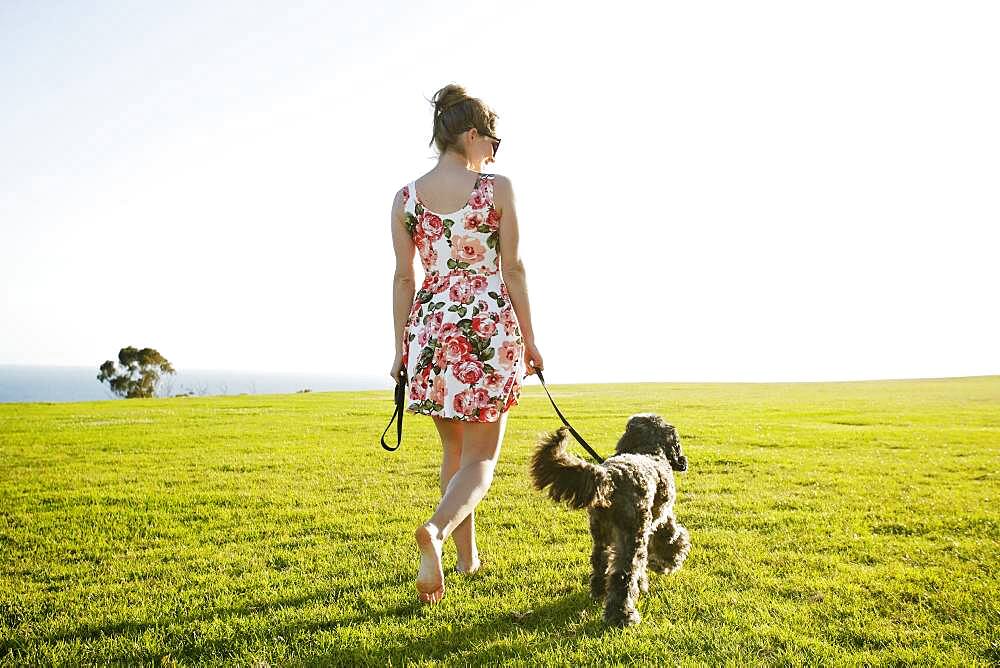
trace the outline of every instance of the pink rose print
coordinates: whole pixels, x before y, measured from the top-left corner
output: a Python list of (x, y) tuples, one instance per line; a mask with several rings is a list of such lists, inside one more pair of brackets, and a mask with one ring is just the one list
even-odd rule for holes
[(496, 324), (491, 320), (480, 316), (472, 319), (471, 328), (478, 334), (484, 338), (490, 338), (496, 333)]
[(460, 262), (476, 263), (481, 261), (485, 256), (486, 248), (481, 241), (474, 236), (470, 235), (466, 236), (463, 235), (453, 234), (451, 239), (452, 243), (452, 258)]
[(491, 207), (487, 217), (486, 224), (491, 231), (495, 231), (499, 229), (500, 222), (500, 218), (499, 213), (496, 209)]
[(425, 368), (416, 374), (410, 383), (410, 398), (417, 401), (422, 401), (426, 395), (428, 383), (429, 368)]
[(482, 213), (473, 211), (465, 216), (464, 223), (464, 229), (469, 230), (477, 230), (479, 226), (484, 223), (484, 217)]
[[(450, 280), (449, 275), (429, 274), (425, 280), (428, 286), (425, 289), (434, 294), (439, 293), (447, 289), (450, 284)], [(434, 258), (434, 262), (436, 262), (437, 255), (435, 251)]]
[(427, 323), (427, 327), (431, 336), (438, 337), (443, 323), (444, 312), (438, 311), (428, 317)]
[(480, 209), (486, 207), (492, 200), (493, 192), (492, 185), (492, 181), (488, 179), (483, 179), (479, 188), (473, 194), (468, 203), (475, 209)]
[(485, 300), (480, 299), (477, 303), (476, 306), (480, 312), (486, 312), (489, 307)]
[(462, 304), (468, 304), (475, 300), (475, 294), (470, 281), (464, 280), (459, 280), (452, 284), (449, 294), (449, 298), (453, 301)]
[(506, 403), (503, 410), (508, 410), (513, 405), (517, 403), (521, 388), (521, 384), (515, 377)]
[(437, 261), (438, 255), (432, 244), (434, 241), (422, 235), (420, 235), (415, 242), (418, 251), (422, 259), (422, 263), (424, 267), (433, 266)]
[(440, 327), (438, 336), (441, 340), (445, 341), (449, 338), (461, 332), (455, 323), (449, 322), (444, 324)]
[(487, 390), (494, 391), (498, 390), (501, 386), (503, 378), (499, 373), (495, 372), (487, 375), (485, 380), (484, 385)]
[(515, 361), (519, 356), (519, 348), (516, 342), (512, 341), (505, 341), (500, 347), (498, 353), (498, 360), (500, 365), (506, 370), (512, 369)]
[(443, 221), (436, 215), (425, 210), (419, 221), (419, 227), (425, 237), (431, 241), (439, 239), (443, 234), (444, 228)]
[(466, 337), (461, 334), (457, 334), (448, 338), (445, 342), (444, 347), (448, 361), (453, 363), (465, 360), (472, 350), (471, 345)]
[(518, 328), (518, 324), (512, 308), (505, 308), (501, 313), (501, 323), (505, 331), (509, 334), (513, 334)]
[(435, 350), (432, 363), (439, 369), (444, 370), (448, 365), (446, 350), (444, 346), (438, 346)]
[(445, 400), (446, 390), (446, 381), (442, 372), (441, 374), (435, 375), (432, 384), (430, 395), (430, 399), (436, 404), (443, 405)]
[(466, 359), (453, 366), (453, 372), (456, 378), (465, 384), (470, 385), (476, 384), (483, 375), (483, 363), (476, 359)]
[(426, 346), (430, 337), (427, 327), (423, 327), (420, 331), (416, 339), (419, 345), (422, 347)]
[(479, 420), (491, 422), (496, 421), (500, 417), (500, 412), (496, 405), (496, 404), (491, 403), (485, 406), (484, 406), (479, 409)]
[(492, 400), (489, 393), (485, 388), (479, 387), (472, 390), (475, 404), (479, 409), (490, 404)]
[(455, 394), (453, 404), (454, 410), (463, 415), (468, 415), (477, 412), (479, 407), (471, 389), (468, 389)]
[(474, 293), (480, 293), (486, 290), (489, 282), (487, 276), (477, 274), (469, 277), (468, 280), (470, 286)]

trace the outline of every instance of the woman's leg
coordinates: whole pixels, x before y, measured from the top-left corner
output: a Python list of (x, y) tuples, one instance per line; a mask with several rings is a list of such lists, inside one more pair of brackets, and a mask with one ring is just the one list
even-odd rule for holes
[[(463, 445), (463, 421), (432, 416), (439, 432), (442, 441), (443, 453), (440, 480), (440, 489), (443, 497), (450, 481), (460, 468)], [(474, 510), (456, 527), (452, 535), (456, 547), (458, 568), (463, 571), (473, 570), (479, 566), (478, 552), (475, 543)]]
[(505, 429), (508, 413), (504, 412), (497, 421), (490, 423), (463, 422), (463, 444), (459, 471), (451, 478), (435, 513), (430, 520), (416, 530), (415, 537), (422, 556), (416, 585), (423, 601), (438, 602), (444, 594), (444, 582), (441, 564), (441, 548), (443, 543), (472, 511), (485, 494), (491, 484)]
[(508, 413), (504, 411), (496, 422), (466, 422), (463, 426), (463, 444), (459, 469), (451, 479), (435, 513), (429, 521), (436, 530), (436, 538), (446, 540), (474, 509), (490, 487), (500, 451)]

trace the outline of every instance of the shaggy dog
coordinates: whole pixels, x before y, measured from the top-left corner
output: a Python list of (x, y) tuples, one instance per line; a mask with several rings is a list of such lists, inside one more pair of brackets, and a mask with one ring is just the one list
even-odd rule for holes
[(573, 508), (588, 509), (590, 530), (593, 540), (591, 560), (590, 591), (595, 600), (606, 596), (604, 618), (609, 625), (624, 626), (640, 623), (641, 617), (635, 606), (639, 592), (648, 592), (647, 567), (657, 573), (669, 574), (680, 568), (690, 549), (689, 533), (675, 518), (673, 510), (676, 494), (673, 470), (685, 471), (688, 466), (675, 428), (656, 414), (642, 413), (631, 416), (613, 455), (601, 465), (591, 464), (565, 451), (569, 430), (564, 426), (538, 444), (531, 463), (531, 474), (536, 490), (548, 489), (548, 495), (554, 500), (567, 502)]

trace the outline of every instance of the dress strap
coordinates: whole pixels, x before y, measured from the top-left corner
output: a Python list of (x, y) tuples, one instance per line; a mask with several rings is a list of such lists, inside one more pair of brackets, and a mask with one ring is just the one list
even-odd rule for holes
[(489, 180), (489, 186), (488, 190), (489, 196), (489, 205), (491, 209), (495, 209), (495, 174), (490, 173), (483, 176), (484, 180)]

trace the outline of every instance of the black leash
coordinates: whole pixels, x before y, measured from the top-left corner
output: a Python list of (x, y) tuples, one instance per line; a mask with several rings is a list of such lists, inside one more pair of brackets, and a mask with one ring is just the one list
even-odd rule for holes
[[(383, 448), (389, 451), (395, 451), (401, 445), (403, 417), (405, 405), (405, 394), (407, 382), (407, 371), (405, 367), (400, 368), (400, 375), (397, 379), (395, 390), (395, 410), (381, 438), (381, 444)], [(389, 447), (385, 440), (385, 436), (391, 426), (398, 414), (397, 437), (397, 443), (395, 447)]]
[[(405, 411), (405, 394), (407, 382), (407, 372), (405, 367), (400, 369), (400, 376), (397, 380), (395, 391), (395, 410), (381, 438), (381, 446), (388, 451), (395, 451), (400, 446), (402, 438), (402, 431), (403, 415)], [(541, 369), (534, 369), (557, 414), (574, 437), (598, 463), (603, 463), (604, 459), (596, 452), (590, 446), (570, 424), (555, 403), (545, 384)], [(397, 431), (397, 443), (395, 447), (390, 447), (385, 440), (385, 435), (398, 416)]]
[(564, 424), (569, 430), (574, 437), (588, 452), (598, 463), (603, 463), (604, 459), (593, 450), (589, 445), (569, 423), (558, 408), (555, 403), (545, 384), (543, 375), (541, 369), (536, 368), (534, 371), (538, 376), (541, 383), (558, 415)]

